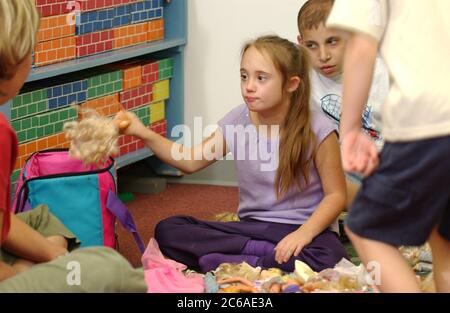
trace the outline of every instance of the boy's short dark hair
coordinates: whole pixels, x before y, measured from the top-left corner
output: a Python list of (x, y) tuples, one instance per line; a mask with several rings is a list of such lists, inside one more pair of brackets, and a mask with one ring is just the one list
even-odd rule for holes
[(321, 23), (325, 24), (334, 3), (334, 0), (308, 0), (304, 4), (299, 11), (297, 19), (299, 32), (301, 36), (303, 30), (308, 30), (313, 28), (318, 28)]

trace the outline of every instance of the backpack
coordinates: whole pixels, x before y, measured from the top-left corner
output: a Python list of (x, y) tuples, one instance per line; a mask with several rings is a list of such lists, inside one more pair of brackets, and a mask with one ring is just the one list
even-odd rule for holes
[(100, 167), (83, 165), (82, 161), (74, 159), (69, 156), (68, 149), (51, 149), (33, 153), (28, 159), (21, 171), (17, 185), (12, 209), (16, 213), (27, 211), (40, 204), (46, 204), (49, 209), (68, 229), (74, 233), (81, 242), (81, 247), (96, 246), (105, 246), (117, 248), (116, 217), (125, 228), (132, 233), (137, 244), (142, 254), (144, 250), (144, 244), (139, 236), (133, 219), (127, 208), (117, 196), (117, 176), (114, 158), (110, 158)]

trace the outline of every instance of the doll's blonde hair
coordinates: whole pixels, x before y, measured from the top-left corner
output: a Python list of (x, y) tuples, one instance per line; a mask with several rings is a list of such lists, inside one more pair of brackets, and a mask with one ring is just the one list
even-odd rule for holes
[(110, 118), (100, 116), (95, 110), (88, 110), (81, 114), (85, 117), (80, 121), (68, 122), (64, 124), (64, 130), (66, 137), (70, 142), (70, 146), (69, 153), (71, 157), (82, 160), (87, 165), (100, 165), (104, 163), (110, 155), (114, 155), (118, 153), (118, 146), (117, 141), (119, 134), (119, 129), (114, 124)]
[(35, 7), (34, 0), (0, 0), (0, 80), (8, 80), (13, 77), (17, 66), (32, 52), (36, 39), (36, 35), (39, 25), (39, 15)]

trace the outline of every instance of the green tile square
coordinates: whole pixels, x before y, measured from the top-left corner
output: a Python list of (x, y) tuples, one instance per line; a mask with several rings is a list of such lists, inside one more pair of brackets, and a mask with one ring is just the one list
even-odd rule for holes
[(44, 128), (42, 127), (38, 127), (37, 129), (36, 127), (37, 138), (45, 137), (44, 136)]
[(38, 112), (42, 112), (47, 110), (47, 101), (45, 100), (43, 101), (42, 101), (37, 104), (37, 108)]
[(37, 135), (37, 131), (36, 128), (30, 128), (32, 129), (28, 129), (26, 132), (27, 141), (35, 139)]
[(68, 119), (69, 115), (69, 114), (68, 110), (64, 110), (59, 112), (59, 116), (58, 120), (61, 121), (66, 121)]
[(31, 126), (34, 127), (38, 127), (39, 125), (39, 120), (37, 116), (33, 116), (32, 118), (31, 116)]
[(21, 128), (21, 124), (22, 124), (20, 120), (18, 121), (12, 121), (11, 124), (12, 128), (17, 132), (18, 132), (22, 130)]
[(23, 100), (21, 95), (16, 96), (13, 100), (12, 104), (12, 108), (16, 108), (22, 105), (22, 100)]
[(46, 126), (40, 126), (37, 128), (37, 132), (40, 130), (42, 130), (43, 134), (42, 137), (46, 137), (47, 135), (46, 128), (45, 130)]
[(12, 184), (18, 181), (19, 179), (21, 170), (17, 170), (13, 172), (10, 178), (11, 180), (11, 182)]
[(18, 118), (18, 110), (16, 109), (12, 109), (11, 112), (11, 119), (13, 120)]
[(27, 109), (28, 109), (28, 114), (31, 115), (35, 114), (37, 113), (37, 109), (38, 105), (37, 103), (33, 103), (29, 105)]
[(48, 95), (48, 90), (46, 87), (45, 89), (41, 89), (40, 92), (41, 101), (42, 100), (46, 100)]
[(32, 102), (32, 98), (30, 93), (27, 93), (23, 95), (23, 104), (27, 104)]
[(111, 81), (116, 81), (122, 79), (123, 73), (122, 71), (117, 71), (112, 73)]
[(53, 134), (54, 132), (54, 125), (52, 124), (48, 125), (47, 124), (44, 128), (44, 132), (45, 136), (48, 136)]
[(27, 111), (26, 106), (22, 106), (18, 108), (18, 115), (19, 117), (23, 117), (27, 116)]
[(162, 59), (164, 60), (160, 60), (158, 63), (158, 69), (161, 70), (165, 69), (166, 65), (166, 59)]
[(59, 120), (57, 115), (55, 114), (51, 114), (49, 118), (50, 123), (54, 123), (58, 121)]
[(52, 112), (48, 114), (49, 120), (49, 124), (51, 123), (50, 121), (51, 119), (55, 120), (56, 117), (56, 121), (59, 120), (59, 114), (60, 110), (55, 110), (57, 111), (52, 111)]
[(17, 132), (17, 134), (18, 142), (21, 143), (26, 141), (26, 132), (24, 131), (21, 131)]
[(69, 119), (76, 119), (78, 115), (78, 112), (76, 108), (70, 108), (68, 111)]
[(88, 84), (89, 87), (95, 87), (100, 84), (101, 84), (101, 77), (99, 76), (95, 76), (88, 80), (89, 83)]
[(101, 85), (96, 88), (96, 92), (98, 96), (101, 96), (105, 94), (105, 85)]
[(55, 129), (54, 127), (55, 133), (57, 133), (62, 132), (63, 128), (63, 122), (59, 122), (55, 124)]
[(102, 85), (108, 82), (109, 82), (110, 78), (109, 79), (109, 74), (104, 74), (100, 76), (100, 85)]
[(31, 128), (31, 119), (29, 118), (25, 118), (27, 119), (23, 119), (22, 122), (22, 128), (23, 130)]
[(120, 81), (116, 81), (114, 84), (114, 91), (117, 92), (122, 91), (123, 89), (123, 82), (121, 79)]
[(112, 83), (110, 83), (106, 85), (105, 88), (106, 93), (109, 94), (114, 92), (114, 84)]
[(88, 95), (88, 99), (91, 99), (96, 98), (96, 88), (90, 88), (87, 93)]
[(40, 91), (36, 91), (32, 93), (32, 102), (38, 102), (42, 100), (41, 96), (41, 92)]
[(47, 114), (39, 116), (38, 125), (40, 126), (44, 126), (48, 124), (49, 124), (50, 120), (49, 116), (50, 115)]

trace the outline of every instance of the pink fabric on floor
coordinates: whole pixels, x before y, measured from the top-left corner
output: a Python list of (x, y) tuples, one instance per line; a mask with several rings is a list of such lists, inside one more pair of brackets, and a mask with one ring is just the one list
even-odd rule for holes
[(152, 237), (142, 257), (142, 263), (144, 267), (145, 275), (145, 280), (148, 287), (147, 292), (150, 293), (201, 293), (205, 291), (203, 276), (196, 274), (187, 277), (181, 272), (187, 268), (185, 265), (169, 259), (165, 259), (160, 250), (157, 241)]

